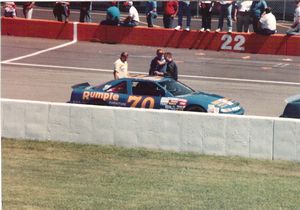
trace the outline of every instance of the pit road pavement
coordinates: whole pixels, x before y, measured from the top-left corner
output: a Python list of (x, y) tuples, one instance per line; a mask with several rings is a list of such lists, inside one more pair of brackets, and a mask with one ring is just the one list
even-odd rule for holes
[[(22, 99), (55, 102), (66, 102), (70, 99), (71, 86), (79, 83), (88, 82), (93, 85), (105, 82), (113, 78), (112, 71), (113, 62), (117, 59), (122, 51), (129, 51), (129, 71), (135, 73), (142, 73), (147, 74), (151, 60), (155, 55), (156, 47), (103, 44), (95, 42), (78, 42), (53, 50), (47, 49), (67, 43), (67, 40), (56, 40), (2, 36), (1, 53), (1, 90), (2, 98)], [(239, 101), (246, 110), (246, 115), (269, 116), (279, 116), (282, 112), (285, 105), (284, 98), (300, 93), (300, 57), (290, 56), (261, 55), (181, 49), (166, 48), (163, 50), (172, 52), (173, 56), (179, 67), (179, 80), (197, 90), (219, 94)], [(39, 52), (44, 49), (44, 53), (39, 53), (29, 56), (33, 53)]]

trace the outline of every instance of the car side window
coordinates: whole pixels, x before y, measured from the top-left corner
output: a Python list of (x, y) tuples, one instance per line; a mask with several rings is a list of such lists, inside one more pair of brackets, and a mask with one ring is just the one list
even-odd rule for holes
[(110, 87), (106, 90), (106, 92), (117, 93), (127, 94), (127, 82), (125, 81), (123, 82), (117, 84), (117, 85)]
[(160, 96), (160, 97), (165, 95), (165, 93), (163, 89), (156, 84), (152, 82), (135, 81), (133, 82), (132, 83), (132, 94), (135, 95), (139, 95), (156, 96)]

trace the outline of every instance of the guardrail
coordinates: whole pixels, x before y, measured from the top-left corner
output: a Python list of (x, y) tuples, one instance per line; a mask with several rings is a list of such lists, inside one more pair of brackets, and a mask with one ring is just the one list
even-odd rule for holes
[(10, 138), (40, 140), (49, 140), (92, 144), (111, 145), (134, 148), (138, 147), (177, 151), (187, 151), (213, 155), (234, 156), (274, 160), (282, 159), (300, 162), (300, 120), (264, 117), (224, 115), (188, 112), (179, 112), (163, 110), (154, 110), (95, 106), (60, 103), (50, 103), (19, 100), (1, 99), (2, 113), (2, 137)]
[[(184, 31), (176, 31), (172, 29), (156, 28), (150, 28), (141, 26), (133, 28), (125, 27), (103, 26), (93, 23), (81, 23), (75, 24), (71, 23), (63, 23), (55, 21), (37, 20), (30, 20), (14, 18), (1, 18), (2, 26), (2, 35), (7, 35), (31, 37), (38, 37), (56, 39), (73, 39), (74, 30), (78, 32), (77, 39), (80, 41), (97, 41), (105, 43), (116, 43), (140, 45), (163, 47), (183, 48), (192, 49), (199, 49), (221, 51), (227, 51), (247, 53), (257, 53), (264, 54), (285, 55), (300, 56), (300, 36), (288, 36), (281, 34), (277, 34), (269, 36), (265, 36), (253, 33), (236, 33), (228, 34), (223, 32), (219, 33), (214, 32)], [(72, 29), (76, 26), (76, 30)]]

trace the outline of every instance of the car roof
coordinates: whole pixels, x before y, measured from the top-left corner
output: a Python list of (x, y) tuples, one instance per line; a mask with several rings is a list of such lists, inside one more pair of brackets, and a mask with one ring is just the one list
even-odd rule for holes
[(133, 81), (135, 80), (144, 81), (142, 80), (146, 81), (150, 81), (159, 82), (171, 79), (169, 78), (168, 78), (160, 76), (153, 76), (145, 75), (138, 74), (134, 75), (130, 75), (129, 77), (122, 79), (125, 80), (132, 80), (130, 81), (134, 80)]
[(295, 102), (300, 100), (300, 94), (295, 95), (291, 96), (286, 99), (285, 98), (286, 103), (288, 103)]

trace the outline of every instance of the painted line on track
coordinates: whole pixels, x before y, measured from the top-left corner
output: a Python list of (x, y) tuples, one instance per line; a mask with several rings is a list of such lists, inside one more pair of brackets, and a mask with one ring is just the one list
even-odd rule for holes
[[(262, 80), (242, 79), (236, 78), (216, 77), (205, 76), (195, 75), (179, 75), (180, 78), (202, 79), (209, 80), (227, 81), (238, 82), (256, 83), (265, 84), (289, 85), (296, 86), (300, 86), (300, 83), (294, 82), (276, 81), (266, 80)], [(23, 66), (34, 67), (47, 68), (58, 69), (62, 69), (76, 71), (82, 71), (99, 72), (112, 73), (112, 69), (107, 69), (89, 68), (81, 67), (61, 66), (49, 65), (35, 64), (19, 63), (15, 63), (9, 62), (11, 63), (5, 63), (3, 64), (10, 65)], [(145, 75), (149, 73), (144, 72), (130, 71), (130, 73), (137, 74), (143, 74)]]
[(57, 46), (53, 47), (38, 51), (33, 53), (18, 57), (10, 59), (0, 62), (2, 64), (6, 64), (15, 61), (30, 57), (34, 56), (51, 51), (58, 49), (63, 48), (70, 45), (77, 43), (78, 32), (77, 27), (78, 22), (73, 22), (73, 40), (70, 42), (65, 43)]

